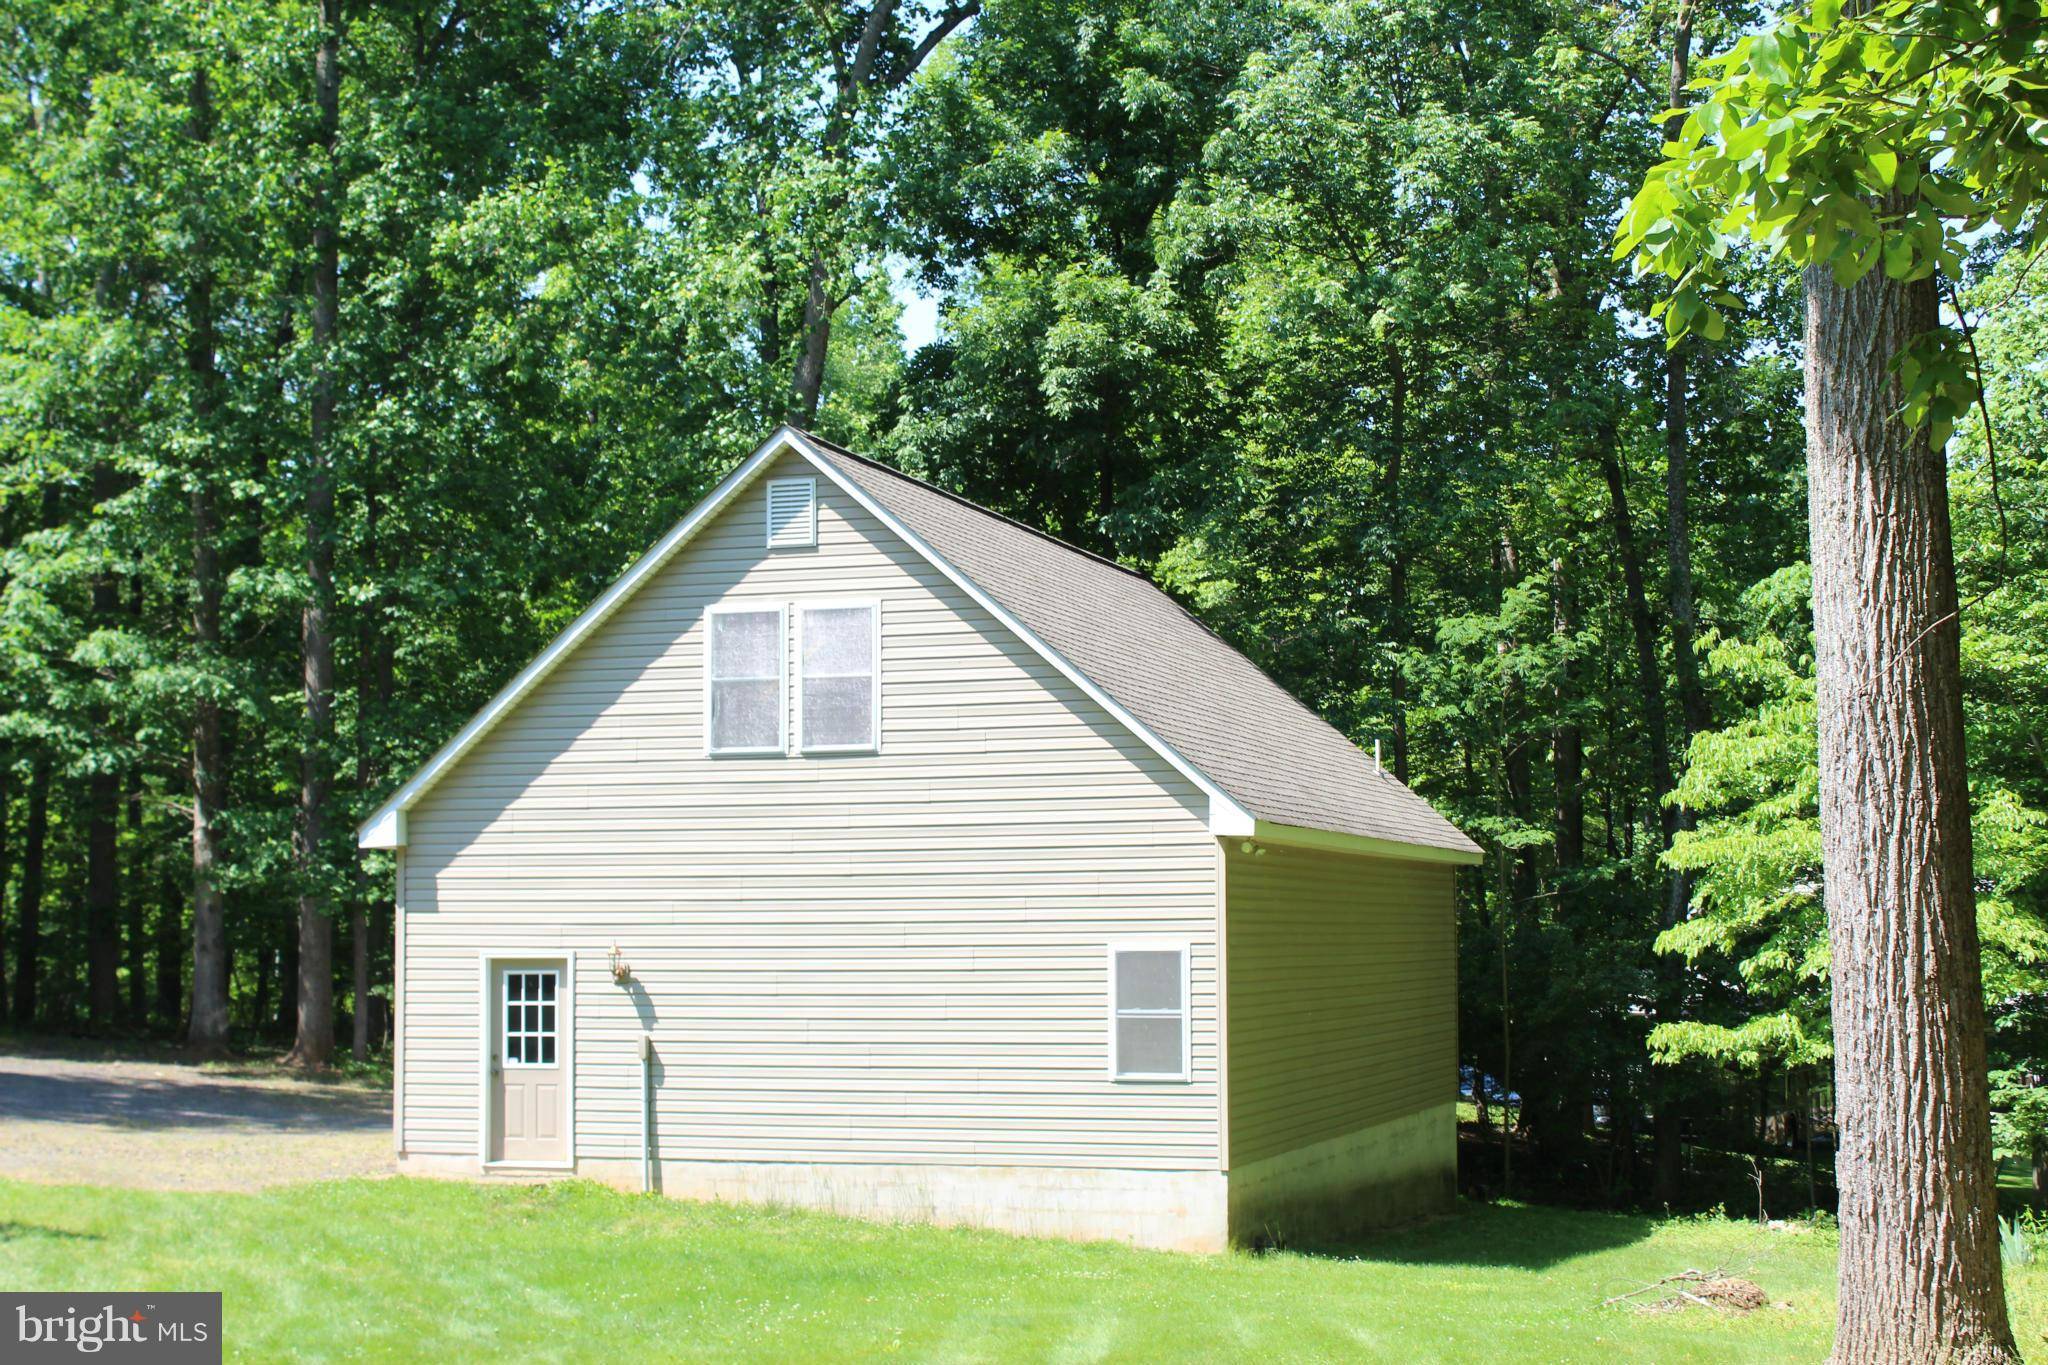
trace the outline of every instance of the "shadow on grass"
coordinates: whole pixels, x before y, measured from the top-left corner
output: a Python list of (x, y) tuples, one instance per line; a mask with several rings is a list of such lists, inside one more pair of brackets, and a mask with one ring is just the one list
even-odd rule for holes
[(369, 1132), (390, 1126), (389, 1087), (368, 1079), (346, 1079), (335, 1070), (308, 1076), (251, 1058), (199, 1062), (167, 1044), (138, 1040), (100, 1040), (28, 1035), (0, 1032), (0, 1124), (10, 1120), (70, 1123), (135, 1130), (234, 1127), (281, 1132), (332, 1133)]
[(1563, 1209), (1511, 1203), (1484, 1203), (1461, 1199), (1451, 1214), (1344, 1243), (1288, 1245), (1287, 1253), (1326, 1259), (1430, 1265), (1487, 1267), (1541, 1270), (1578, 1257), (1625, 1247), (1649, 1238), (1656, 1220), (1644, 1215)]
[(0, 1221), (0, 1243), (33, 1240), (66, 1241), (103, 1241), (101, 1234), (9, 1221)]
[(197, 1073), (168, 1080), (137, 1075), (43, 1074), (11, 1067), (0, 1057), (0, 1122), (8, 1119), (100, 1125), (141, 1130), (230, 1126), (285, 1132), (369, 1132), (390, 1126), (390, 1102), (380, 1095), (353, 1090), (287, 1090), (199, 1079)]
[(0, 1056), (95, 1063), (168, 1065), (231, 1080), (287, 1080), (297, 1085), (349, 1088), (389, 1089), (393, 1075), (389, 1053), (379, 1053), (366, 1062), (355, 1062), (343, 1051), (327, 1067), (310, 1070), (287, 1065), (278, 1047), (238, 1047), (224, 1054), (196, 1053), (176, 1042), (158, 1038), (125, 1036), (97, 1037), (52, 1033), (26, 1033), (0, 1026)]

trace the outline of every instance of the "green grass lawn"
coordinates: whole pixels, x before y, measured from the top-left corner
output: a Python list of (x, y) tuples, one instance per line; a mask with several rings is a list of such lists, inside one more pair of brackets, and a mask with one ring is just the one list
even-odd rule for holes
[[(398, 1179), (287, 1187), (255, 1195), (164, 1194), (0, 1182), (0, 1284), (10, 1289), (222, 1289), (230, 1358), (843, 1360), (889, 1356), (950, 1361), (1308, 1359), (1587, 1361), (1821, 1360), (1831, 1323), (1832, 1237), (1825, 1231), (1778, 1232), (1726, 1220), (1665, 1220), (1528, 1207), (1465, 1205), (1458, 1214), (1328, 1255), (1293, 1252), (1206, 1258), (914, 1227), (886, 1227), (791, 1211), (697, 1205), (626, 1195), (592, 1185), (494, 1186)], [(1723, 1269), (1757, 1281), (1778, 1305), (1745, 1315), (1695, 1308), (1653, 1315), (1600, 1306), (1606, 1297), (1684, 1268)], [(2029, 1265), (2010, 1274), (2023, 1347), (2040, 1350), (2048, 1320), (2048, 1268)]]

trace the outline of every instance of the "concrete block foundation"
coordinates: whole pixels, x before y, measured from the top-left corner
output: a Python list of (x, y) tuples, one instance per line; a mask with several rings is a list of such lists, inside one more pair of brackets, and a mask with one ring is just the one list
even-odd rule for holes
[[(1120, 1242), (1144, 1248), (1205, 1253), (1241, 1246), (1335, 1243), (1377, 1228), (1446, 1210), (1455, 1195), (1455, 1107), (1447, 1104), (1226, 1172), (918, 1164), (829, 1164), (661, 1160), (655, 1163), (656, 1191), (674, 1198), (798, 1207), (877, 1221), (980, 1227), (1023, 1235)], [(640, 1188), (638, 1160), (582, 1157), (571, 1170), (482, 1169), (474, 1157), (412, 1153), (398, 1161), (402, 1173), (507, 1180), (583, 1177), (631, 1191)]]

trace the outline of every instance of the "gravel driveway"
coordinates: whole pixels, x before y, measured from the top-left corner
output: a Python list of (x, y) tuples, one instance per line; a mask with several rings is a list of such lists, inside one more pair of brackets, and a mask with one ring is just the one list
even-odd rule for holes
[(0, 1178), (160, 1189), (243, 1190), (302, 1181), (389, 1173), (393, 1167), (389, 1092), (360, 1082), (310, 1082), (276, 1074), (269, 1067), (200, 1066), (168, 1061), (104, 1060), (0, 1052)]

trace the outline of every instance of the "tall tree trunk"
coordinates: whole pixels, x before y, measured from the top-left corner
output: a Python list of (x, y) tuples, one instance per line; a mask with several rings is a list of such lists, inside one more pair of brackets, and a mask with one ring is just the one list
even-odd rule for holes
[[(1503, 669), (1501, 735), (1503, 772), (1510, 812), (1519, 823), (1528, 824), (1533, 814), (1533, 785), (1529, 735), (1524, 716), (1524, 695), (1518, 678), (1512, 669)], [(1537, 888), (1537, 871), (1530, 848), (1518, 848), (1513, 857), (1511, 891), (1513, 903), (1519, 908), (1532, 902)], [(1498, 599), (1504, 606), (1507, 592), (1518, 584), (1521, 578), (1517, 550), (1507, 529), (1503, 526), (1497, 548), (1501, 592)], [(1504, 657), (1512, 653), (1519, 643), (1511, 633), (1503, 633), (1496, 641), (1497, 654)]]
[(118, 837), (119, 781), (115, 774), (96, 772), (88, 778), (86, 833), (86, 873), (85, 900), (89, 1022), (97, 1030), (113, 1026), (119, 1013)]
[(299, 922), (287, 918), (281, 923), (282, 932), (276, 948), (277, 964), (278, 999), (274, 1020), (265, 1020), (265, 1027), (274, 1027), (277, 1034), (295, 1037), (303, 982), (300, 973), (303, 951)]
[(335, 162), (338, 124), (340, 0), (317, 0), (319, 33), (314, 72), (318, 125), (318, 169), (313, 240), (313, 337), (317, 368), (311, 393), (311, 438), (305, 478), (306, 566), (309, 590), (302, 618), (302, 656), (306, 713), (301, 760), (301, 782), (295, 853), (300, 881), (295, 1041), (289, 1059), (302, 1068), (327, 1065), (333, 1049), (332, 929), (323, 853), (330, 787), (334, 667), (330, 617), (333, 599), (335, 345), (338, 328), (338, 172)]
[[(1666, 450), (1666, 486), (1669, 599), (1681, 720), (1686, 741), (1709, 728), (1710, 718), (1700, 677), (1696, 652), (1697, 623), (1692, 570), (1689, 524), (1689, 436), (1687, 420), (1688, 359), (1689, 343), (1665, 351), (1664, 431)], [(1688, 102), (1687, 90), (1694, 15), (1692, 0), (1681, 0), (1678, 11), (1669, 86), (1670, 108), (1680, 112)], [(1676, 141), (1685, 115), (1676, 111), (1666, 123), (1666, 139)]]
[[(85, 903), (89, 1021), (95, 1029), (106, 1029), (116, 1022), (120, 1008), (119, 979), (120, 966), (118, 828), (121, 783), (119, 775), (102, 760), (87, 778)], [(94, 628), (108, 628), (119, 605), (119, 583), (113, 572), (103, 569), (93, 575), (89, 594)], [(103, 506), (117, 494), (114, 468), (103, 462), (94, 467), (92, 483), (95, 509)], [(97, 744), (104, 746), (112, 742), (111, 724), (104, 706), (96, 706), (92, 718)]]
[[(378, 596), (359, 614), (362, 622), (361, 663), (364, 675), (359, 679), (356, 733), (357, 786), (364, 796), (372, 800), (382, 772), (376, 756), (379, 733), (395, 688), (395, 660), (385, 623), (382, 587), (381, 513), (383, 492), (374, 470), (365, 485), (365, 539), (363, 558), (368, 572), (378, 580)], [(357, 849), (357, 893), (351, 908), (352, 1009), (351, 1054), (356, 1061), (366, 1061), (371, 1047), (370, 1020), (371, 933), (377, 918), (370, 909), (379, 899), (366, 868), (367, 851)]]
[[(202, 697), (195, 705), (192, 738), (192, 947), (193, 967), (187, 1041), (195, 1050), (216, 1051), (227, 1047), (229, 1025), (229, 988), (224, 897), (218, 882), (220, 857), (219, 820), (227, 779), (221, 710), (210, 698)], [(219, 532), (210, 493), (195, 489), (192, 498), (195, 588), (193, 614), (194, 640), (204, 652), (219, 647), (221, 591), (215, 537)]]
[[(227, 783), (227, 762), (221, 707), (204, 684), (194, 702), (191, 736), (192, 988), (186, 1037), (189, 1046), (208, 1053), (226, 1050), (229, 1032), (229, 983), (224, 902), (218, 880), (221, 860), (220, 824)], [(222, 532), (212, 439), (220, 388), (213, 274), (209, 262), (209, 242), (195, 241), (192, 255), (202, 266), (187, 288), (188, 328), (185, 360), (193, 382), (192, 415), (205, 447), (201, 462), (191, 473), (189, 507), (192, 526), (192, 639), (199, 671), (206, 675), (218, 667), (222, 638), (223, 573), (220, 540)], [(210, 141), (214, 123), (209, 77), (203, 69), (194, 75), (189, 95), (188, 135), (201, 145)], [(159, 947), (159, 994), (166, 975)]]
[(1660, 809), (1660, 825), (1664, 843), (1668, 845), (1672, 820), (1660, 804), (1672, 787), (1668, 724), (1661, 669), (1658, 659), (1657, 623), (1648, 603), (1642, 561), (1627, 496), (1625, 478), (1611, 429), (1603, 434), (1599, 449), (1601, 469), (1609, 493), (1611, 522), (1622, 572), (1634, 647), (1640, 708), (1645, 725), (1651, 792)]
[(274, 960), (277, 956), (275, 948), (269, 945), (259, 944), (254, 953), (255, 987), (253, 1009), (253, 1032), (260, 1036), (269, 1028), (272, 1017), (271, 1001)]
[[(1696, 611), (1691, 563), (1688, 484), (1689, 436), (1687, 425), (1688, 344), (1664, 353), (1664, 429), (1666, 453), (1667, 608), (1670, 615), (1681, 730), (1677, 761), (1682, 766), (1692, 738), (1709, 727), (1709, 717), (1696, 656)], [(1662, 1085), (1657, 1111), (1656, 1198), (1668, 1205), (1678, 1186), (1680, 1133), (1676, 1114), (1667, 1114), (1671, 1084)], [(1669, 86), (1669, 107), (1680, 112), (1689, 101), (1687, 89), (1694, 17), (1693, 0), (1680, 0), (1676, 19)], [(1661, 927), (1671, 928), (1689, 911), (1693, 894), (1690, 873), (1669, 871)], [(1669, 774), (1658, 794), (1663, 845), (1668, 848), (1677, 831), (1693, 827), (1693, 815), (1682, 807), (1661, 805), (1672, 784)], [(1673, 1011), (1681, 972), (1677, 959), (1666, 956), (1659, 961), (1660, 1016)], [(1667, 139), (1676, 139), (1685, 115), (1676, 111), (1664, 126)]]
[(41, 945), (41, 909), (44, 891), (50, 775), (50, 761), (43, 755), (32, 761), (26, 811), (19, 911), (16, 927), (16, 974), (12, 1016), (17, 1027), (32, 1027), (37, 1020)]
[(801, 335), (801, 348), (795, 372), (791, 420), (807, 427), (814, 422), (817, 414), (828, 352), (834, 307), (829, 294), (830, 277), (825, 259), (820, 254), (813, 257), (808, 266)]
[(181, 890), (173, 879), (166, 877), (157, 919), (155, 938), (155, 1012), (166, 1029), (176, 1032), (181, 1022), (184, 1009), (182, 966), (184, 947), (182, 931), (183, 901)]
[(1846, 290), (1822, 268), (1806, 272), (1806, 405), (1824, 885), (1830, 930), (1841, 1228), (1836, 1362), (2017, 1360), (2004, 1297), (1988, 1109), (1985, 1034), (1960, 675), (1958, 606), (1943, 453), (1894, 418), (1903, 401), (1890, 362), (1939, 321), (1935, 281), (1897, 282), (1877, 268)]
[[(145, 898), (140, 894), (141, 880), (131, 872), (127, 908), (125, 941), (127, 974), (126, 1016), (130, 1027), (139, 1030), (147, 1026), (147, 933)], [(143, 848), (141, 790), (139, 780), (131, 777), (125, 804), (126, 820), (131, 850), (137, 851), (136, 862), (140, 863), (139, 850)]]
[(357, 1061), (367, 1060), (369, 1051), (368, 1009), (369, 993), (369, 948), (367, 907), (359, 897), (352, 901), (350, 909), (351, 983), (351, 1057)]
[(1397, 344), (1387, 348), (1390, 377), (1389, 412), (1389, 450), (1384, 479), (1384, 492), (1393, 551), (1389, 571), (1389, 617), (1387, 640), (1392, 659), (1388, 683), (1392, 722), (1392, 758), (1395, 778), (1405, 785), (1409, 780), (1408, 733), (1406, 719), (1405, 653), (1408, 637), (1410, 544), (1403, 512), (1403, 478), (1406, 448), (1409, 387), (1406, 361)]
[[(1578, 684), (1569, 654), (1564, 653), (1559, 664), (1553, 716), (1552, 745), (1555, 798), (1554, 854), (1560, 869), (1574, 869), (1584, 864), (1585, 844), (1584, 744), (1581, 729), (1575, 717)], [(1561, 554), (1552, 561), (1553, 638), (1563, 651), (1569, 649), (1569, 640), (1577, 630), (1576, 609), (1567, 559)]]
[[(1681, 720), (1686, 741), (1710, 728), (1711, 720), (1697, 660), (1697, 620), (1692, 573), (1689, 523), (1686, 412), (1686, 359), (1682, 349), (1667, 356), (1665, 421), (1667, 449), (1666, 489), (1669, 572), (1668, 589)], [(1689, 816), (1680, 827), (1690, 827)]]
[[(874, 0), (861, 22), (851, 57), (838, 66), (831, 109), (821, 138), (823, 153), (845, 175), (853, 175), (860, 152), (850, 142), (861, 105), (910, 79), (945, 37), (979, 12), (979, 0), (956, 0), (940, 13), (931, 27), (890, 67), (878, 70), (877, 59), (887, 48), (898, 17), (897, 0)], [(833, 314), (839, 302), (830, 292), (837, 272), (830, 247), (821, 243), (812, 248), (808, 260), (799, 352), (793, 385), (791, 420), (806, 426), (816, 419), (828, 353)], [(851, 197), (843, 189), (817, 208), (816, 217), (829, 224), (847, 212)]]
[[(1645, 727), (1652, 801), (1656, 812), (1659, 850), (1669, 847), (1676, 825), (1674, 811), (1663, 803), (1672, 788), (1668, 725), (1661, 670), (1658, 660), (1657, 624), (1648, 604), (1643, 571), (1618, 451), (1610, 429), (1598, 446), (1602, 473), (1609, 492), (1610, 512), (1632, 630), (1640, 705)], [(1652, 1202), (1665, 1207), (1677, 1201), (1681, 1179), (1682, 1126), (1674, 1103), (1676, 1086), (1668, 1080), (1652, 1088), (1654, 1146)], [(1660, 1019), (1676, 1018), (1681, 978), (1677, 961), (1661, 954), (1655, 963), (1656, 1011)], [(1667, 892), (1659, 917), (1660, 928), (1670, 928), (1677, 920), (1677, 902)], [(1624, 848), (1633, 858), (1633, 830), (1624, 828)], [(1629, 823), (1633, 824), (1633, 801), (1624, 803)]]
[[(1666, 453), (1667, 590), (1681, 726), (1679, 757), (1681, 766), (1693, 738), (1710, 727), (1708, 705), (1700, 674), (1696, 648), (1697, 626), (1689, 527), (1689, 436), (1687, 422), (1688, 357), (1690, 342), (1664, 352), (1664, 430)], [(1681, 112), (1688, 102), (1687, 88), (1694, 17), (1692, 0), (1681, 0), (1678, 10), (1669, 85), (1670, 108)], [(1668, 919), (1674, 923), (1690, 909), (1693, 882), (1689, 873), (1673, 870), (1667, 889), (1671, 907)], [(1693, 828), (1694, 814), (1681, 806), (1671, 811), (1673, 831)], [(1667, 140), (1676, 140), (1685, 115), (1675, 111), (1664, 128)]]
[(4, 930), (6, 920), (8, 876), (12, 849), (8, 841), (12, 816), (13, 772), (11, 763), (0, 757), (0, 1007), (8, 999), (7, 980), (4, 964), (5, 953)]

